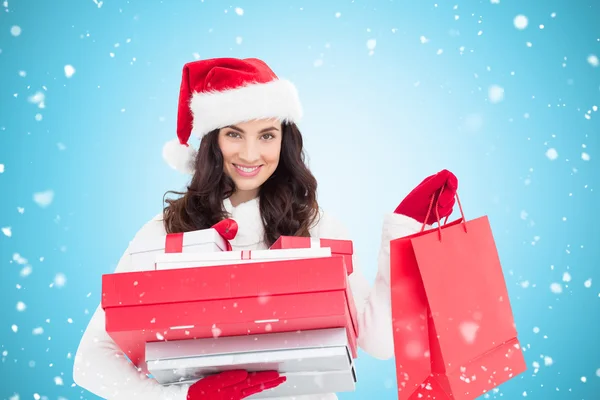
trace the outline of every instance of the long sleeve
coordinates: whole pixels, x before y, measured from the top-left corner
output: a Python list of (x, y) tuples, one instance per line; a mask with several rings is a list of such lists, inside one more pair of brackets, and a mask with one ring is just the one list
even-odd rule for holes
[[(421, 228), (422, 224), (415, 220), (402, 215), (390, 213), (384, 217), (380, 248), (377, 262), (378, 270), (373, 287), (367, 280), (361, 270), (358, 258), (353, 255), (353, 272), (348, 279), (355, 300), (358, 316), (359, 333), (358, 344), (365, 352), (378, 359), (388, 359), (394, 356), (393, 330), (391, 308), (390, 269), (390, 241), (402, 237), (418, 232)], [(351, 239), (342, 224), (324, 215), (320, 223), (318, 234), (324, 238)]]
[[(104, 399), (129, 400), (133, 399), (156, 400), (186, 400), (188, 385), (164, 387), (158, 383), (154, 379), (148, 378), (142, 368), (138, 370), (125, 356), (106, 332), (105, 327), (105, 312), (99, 305), (89, 323), (80, 342), (74, 361), (73, 378), (77, 385)], [(119, 262), (115, 272), (124, 272), (132, 270), (130, 254), (126, 250)], [(142, 228), (136, 237), (141, 234), (160, 234), (160, 224), (153, 220)]]

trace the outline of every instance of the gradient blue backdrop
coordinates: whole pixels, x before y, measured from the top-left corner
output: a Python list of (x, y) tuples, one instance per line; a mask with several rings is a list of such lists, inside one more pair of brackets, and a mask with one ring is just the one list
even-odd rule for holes
[[(91, 394), (72, 384), (72, 362), (81, 334), (100, 299), (100, 275), (112, 271), (128, 242), (143, 223), (161, 210), (164, 191), (183, 188), (187, 179), (162, 164), (162, 143), (174, 137), (181, 65), (193, 59), (224, 56), (264, 58), (280, 76), (296, 81), (307, 114), (302, 126), (312, 169), (320, 182), (319, 203), (348, 224), (367, 279), (374, 280), (383, 213), (393, 210), (403, 196), (426, 176), (443, 168), (451, 169), (460, 178), (460, 194), (467, 217), (490, 216), (529, 370), (485, 397), (549, 399), (599, 399), (600, 387), (600, 307), (598, 175), (600, 104), (600, 69), (591, 54), (600, 55), (600, 3), (594, 0), (534, 1), (505, 0), (407, 1), (230, 1), (78, 0), (45, 1), (11, 0), (0, 5), (0, 261), (0, 399), (94, 399)], [(377, 361), (362, 353), (358, 362), (359, 382), (357, 392), (339, 395), (341, 399), (396, 399), (394, 361)], [(488, 91), (493, 84), (503, 88), (503, 101), (495, 102)], [(529, 18), (526, 29), (518, 30), (512, 20), (521, 13)], [(68, 79), (64, 65), (72, 65), (76, 72)], [(560, 284), (561, 292), (550, 290), (553, 283)]]

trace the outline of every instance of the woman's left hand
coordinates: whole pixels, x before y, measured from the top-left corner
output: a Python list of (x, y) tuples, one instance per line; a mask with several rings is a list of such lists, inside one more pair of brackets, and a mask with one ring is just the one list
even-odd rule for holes
[[(435, 196), (434, 202), (434, 206), (437, 204), (438, 213), (440, 220), (448, 216), (452, 213), (458, 186), (458, 178), (451, 172), (445, 169), (426, 178), (414, 189), (405, 198), (396, 208), (395, 213), (405, 215), (418, 221), (424, 223), (428, 212), (432, 197)], [(433, 206), (426, 222), (429, 226), (438, 221), (435, 209)], [(440, 190), (443, 188), (442, 192), (440, 197)]]

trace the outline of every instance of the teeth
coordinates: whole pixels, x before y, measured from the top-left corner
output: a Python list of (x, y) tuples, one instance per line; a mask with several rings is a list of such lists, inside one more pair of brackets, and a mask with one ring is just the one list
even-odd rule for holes
[(238, 166), (236, 164), (236, 168), (240, 169), (241, 171), (250, 173), (251, 172), (255, 171), (258, 167), (252, 167), (250, 168)]

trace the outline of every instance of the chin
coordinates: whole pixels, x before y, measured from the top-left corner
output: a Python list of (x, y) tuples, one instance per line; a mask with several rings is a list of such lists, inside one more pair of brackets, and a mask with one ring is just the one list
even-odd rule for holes
[(253, 180), (245, 179), (235, 179), (234, 182), (235, 185), (237, 190), (242, 191), (252, 191), (257, 189), (265, 182), (261, 179), (251, 179)]

